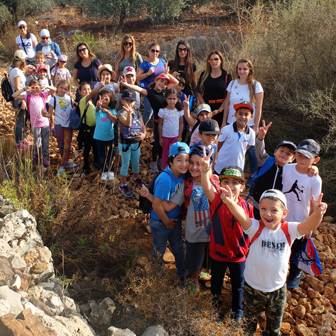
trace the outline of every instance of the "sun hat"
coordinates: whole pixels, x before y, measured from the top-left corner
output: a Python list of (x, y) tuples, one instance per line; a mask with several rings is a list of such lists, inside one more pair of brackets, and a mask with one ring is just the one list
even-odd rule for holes
[(216, 120), (212, 119), (209, 119), (202, 121), (199, 126), (199, 131), (202, 135), (202, 133), (207, 134), (213, 134), (217, 135), (222, 133), (221, 132), (220, 129)]
[(41, 38), (42, 37), (45, 36), (50, 37), (50, 34), (49, 30), (45, 29), (42, 29), (40, 33)]
[(105, 64), (103, 65), (102, 65), (98, 71), (98, 76), (100, 79), (100, 75), (103, 70), (106, 70), (110, 72), (112, 76), (113, 79), (115, 76), (115, 72), (113, 70), (112, 66), (109, 64)]
[(219, 177), (220, 180), (224, 179), (229, 177), (237, 179), (243, 182), (245, 182), (243, 170), (240, 167), (236, 166), (227, 166), (222, 169), (220, 174)]
[(236, 111), (240, 108), (246, 108), (250, 110), (251, 110), (251, 111), (253, 115), (254, 110), (252, 104), (246, 101), (243, 101), (243, 102), (236, 104), (233, 106)]
[(179, 154), (188, 154), (190, 153), (190, 149), (188, 145), (186, 143), (182, 142), (177, 142), (173, 144), (172, 144), (169, 149), (169, 157), (173, 157)]
[(299, 143), (296, 150), (293, 151), (296, 152), (297, 152), (302, 154), (307, 157), (307, 158), (312, 159), (319, 156), (320, 148), (319, 144), (314, 140), (312, 139), (305, 139)]
[(262, 199), (262, 198), (267, 197), (274, 197), (283, 203), (287, 209), (287, 203), (285, 195), (280, 191), (275, 189), (269, 189), (265, 191), (264, 191), (261, 196), (260, 199), (259, 204)]

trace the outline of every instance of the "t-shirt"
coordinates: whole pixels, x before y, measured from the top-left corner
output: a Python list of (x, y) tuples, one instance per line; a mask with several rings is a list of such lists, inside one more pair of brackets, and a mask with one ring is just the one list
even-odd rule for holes
[(183, 117), (184, 113), (183, 111), (179, 111), (175, 108), (174, 110), (168, 110), (167, 108), (163, 108), (159, 110), (158, 116), (163, 119), (162, 130), (162, 135), (163, 137), (172, 138), (177, 137), (179, 134), (179, 123), (180, 117)]
[(247, 145), (253, 146), (255, 143), (255, 133), (253, 129), (247, 126), (245, 132), (238, 132), (237, 127), (235, 122), (231, 125), (227, 125), (221, 129), (221, 133), (218, 138), (218, 142), (224, 142), (221, 148), (218, 153), (217, 162), (215, 166), (215, 172), (220, 173), (223, 168), (229, 166), (237, 166), (244, 170), (245, 156)]
[[(46, 107), (45, 106), (44, 102), (40, 95), (34, 96), (36, 95), (30, 94), (30, 98), (29, 107), (28, 104), (28, 95), (25, 95), (25, 100), (29, 109), (31, 126), (35, 128), (49, 126), (49, 119), (45, 117), (42, 116), (42, 109)], [(48, 92), (43, 92), (41, 93), (46, 99), (48, 96)]]
[(68, 69), (65, 68), (61, 69), (57, 66), (53, 68), (51, 72), (51, 75), (54, 76), (54, 84), (55, 84), (61, 80), (68, 80), (66, 79), (71, 78), (71, 75)]
[(121, 76), (124, 69), (124, 68), (130, 66), (136, 69), (137, 69), (139, 65), (143, 62), (142, 56), (138, 53), (136, 51), (136, 58), (135, 62), (130, 61), (130, 58), (128, 57), (123, 59), (118, 65), (118, 68)]
[(305, 220), (309, 217), (310, 207), (310, 203), (312, 195), (314, 195), (316, 201), (321, 192), (322, 184), (321, 178), (317, 175), (310, 177), (306, 174), (299, 173), (296, 169), (296, 164), (288, 164), (283, 167), (282, 181), (283, 185), (283, 192), (286, 197), (287, 203), (288, 213), (286, 217), (287, 220), (292, 221), (301, 222)]
[(147, 61), (143, 61), (140, 65), (139, 68), (143, 70), (145, 74), (146, 73), (147, 73), (150, 68), (153, 67), (154, 67), (154, 73), (140, 81), (140, 86), (143, 88), (147, 88), (149, 84), (155, 81), (156, 77), (160, 74), (165, 72), (165, 66), (166, 62), (162, 59), (160, 57), (158, 64), (156, 65), (154, 65)]
[[(116, 91), (118, 87), (117, 83), (112, 82), (108, 84), (103, 87), (100, 91), (104, 89), (107, 89), (111, 91), (115, 94), (116, 94)], [(94, 88), (97, 88), (99, 85), (99, 83), (96, 83), (94, 86)], [(99, 94), (100, 93), (96, 94), (99, 95)]]
[[(17, 36), (16, 39), (16, 43), (22, 51), (23, 50), (27, 54), (28, 58), (33, 58), (36, 56), (36, 52), (34, 46), (33, 47), (33, 42), (37, 40), (34, 34), (30, 33), (30, 37), (29, 39), (25, 38), (21, 38), (21, 35)], [(22, 43), (23, 41), (23, 45)]]
[[(119, 143), (122, 143), (123, 139), (121, 135), (123, 132), (123, 128), (126, 127), (123, 123), (121, 123), (119, 119), (122, 115), (123, 116), (127, 118), (128, 113), (122, 109), (117, 112), (118, 123), (119, 133), (118, 139)], [(133, 108), (132, 118), (142, 119), (142, 116), (139, 110), (134, 110)], [(128, 145), (129, 144), (138, 143), (138, 141), (134, 140), (127, 140)]]
[(158, 120), (158, 114), (160, 109), (164, 107), (165, 101), (165, 94), (166, 90), (160, 91), (162, 92), (158, 92), (154, 89), (151, 89), (147, 88), (147, 97), (153, 110), (155, 120)]
[[(184, 89), (182, 90), (183, 94), (184, 92), (187, 96), (192, 95), (196, 93), (193, 93), (191, 86), (187, 83), (186, 82)], [(186, 80), (186, 74), (184, 74), (185, 69), (185, 65), (179, 65), (177, 71), (180, 75), (182, 77)], [(168, 62), (168, 67), (170, 68), (170, 72), (173, 72), (173, 68), (174, 60), (172, 60)], [(193, 73), (195, 73), (197, 69), (195, 64), (194, 62), (192, 66), (193, 70)]]
[(201, 73), (196, 91), (202, 94), (203, 98), (206, 103), (210, 105), (212, 111), (213, 111), (219, 108), (223, 102), (227, 94), (226, 91), (228, 85), (232, 80), (231, 74), (226, 72), (227, 71), (222, 71), (222, 75), (216, 78), (212, 78), (210, 74), (203, 84), (203, 93), (200, 86), (202, 79), (204, 75), (204, 72)]
[[(154, 186), (153, 195), (157, 198), (168, 201), (179, 188), (181, 188), (181, 185), (184, 179), (184, 174), (177, 178), (173, 173), (169, 167), (166, 167), (164, 171), (168, 173), (162, 173), (156, 178)], [(181, 213), (181, 208), (178, 204), (175, 208), (165, 214), (170, 218), (174, 218), (178, 217)], [(151, 218), (157, 220), (161, 220), (155, 212), (153, 208), (150, 213)]]
[[(229, 124), (233, 123), (236, 119), (234, 115), (235, 113), (233, 106), (244, 101), (250, 102), (250, 95), (249, 97), (250, 92), (248, 86), (248, 84), (244, 85), (239, 84), (237, 79), (233, 81), (232, 81), (227, 88), (227, 91), (230, 92), (230, 102), (228, 115), (227, 122)], [(255, 89), (255, 94), (262, 92), (263, 92), (263, 89), (260, 83), (256, 81), (254, 81)], [(248, 123), (248, 125), (253, 127), (255, 122), (255, 104), (251, 103), (253, 107), (254, 110), (253, 117)]]
[[(66, 95), (62, 97), (56, 95), (49, 100), (49, 104), (53, 107), (55, 106), (55, 125), (60, 125), (63, 127), (69, 127), (70, 121), (70, 114), (72, 107), (72, 100), (70, 96)], [(56, 105), (55, 103), (56, 100)]]
[[(103, 141), (109, 141), (114, 139), (114, 124), (109, 117), (107, 113), (106, 113), (101, 110), (99, 110), (96, 114), (96, 125), (94, 135), (94, 139), (100, 140)], [(114, 115), (118, 115), (114, 109), (109, 109), (110, 113)]]
[(86, 99), (86, 97), (82, 97), (79, 103), (80, 113), (81, 118), (84, 114), (85, 109), (88, 103), (89, 105), (89, 106), (86, 113), (86, 117), (83, 119), (83, 123), (84, 123), (88, 126), (92, 127), (96, 125), (95, 107), (91, 101), (90, 100), (87, 104)]
[(75, 63), (74, 68), (77, 69), (77, 78), (79, 83), (85, 82), (90, 84), (92, 89), (99, 80), (98, 75), (98, 67), (102, 64), (100, 60), (96, 58), (95, 58), (88, 67), (84, 67), (79, 61), (79, 63)]
[(17, 91), (15, 89), (14, 82), (14, 78), (18, 77), (20, 78), (19, 85), (19, 90), (24, 88), (25, 86), (26, 78), (24, 73), (21, 69), (17, 68), (12, 68), (9, 72), (9, 78), (10, 82), (13, 92)]
[[(291, 251), (291, 247), (289, 245), (285, 234), (280, 226), (275, 230), (270, 230), (265, 227), (258, 238), (253, 243), (250, 247), (248, 256), (246, 260), (244, 275), (246, 282), (253, 288), (265, 292), (272, 292), (283, 287), (286, 281), (288, 267), (288, 263)], [(295, 239), (302, 237), (297, 229), (299, 223), (289, 222), (288, 225), (288, 230), (292, 244)], [(259, 221), (255, 219), (252, 219), (252, 225), (248, 230), (244, 230), (251, 240), (259, 229)]]
[(49, 86), (49, 81), (47, 77), (46, 77), (43, 79), (40, 78), (38, 79), (41, 85), (44, 86)]
[[(191, 147), (192, 146), (201, 140), (199, 132), (199, 126), (200, 122), (197, 127), (195, 129), (193, 133), (191, 134), (189, 146)], [(198, 120), (196, 118), (195, 120), (195, 125)], [(189, 127), (190, 129), (191, 132), (193, 128), (193, 127)]]

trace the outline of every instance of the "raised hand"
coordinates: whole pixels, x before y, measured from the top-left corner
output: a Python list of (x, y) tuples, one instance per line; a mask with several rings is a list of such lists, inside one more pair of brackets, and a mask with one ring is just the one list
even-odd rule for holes
[(222, 192), (220, 196), (223, 202), (223, 203), (228, 204), (234, 202), (234, 199), (230, 186), (226, 185), (225, 186), (220, 188)]
[(123, 110), (127, 112), (128, 114), (132, 114), (133, 112), (133, 111), (132, 107), (127, 105), (123, 105)]
[(175, 71), (172, 73), (172, 75), (173, 77), (178, 78), (180, 76), (179, 72)]
[(96, 106), (99, 108), (97, 109), (101, 109), (102, 103), (102, 99), (101, 95), (99, 95), (99, 99), (97, 101)]
[(322, 216), (323, 215), (324, 215), (327, 210), (328, 206), (327, 203), (322, 202), (323, 194), (322, 192), (318, 197), (318, 198), (316, 201), (314, 195), (312, 195), (311, 202), (314, 209), (314, 211), (320, 211)]
[(203, 157), (200, 162), (201, 171), (205, 171), (204, 172), (209, 170), (211, 166), (211, 157), (213, 153), (213, 149), (212, 148), (209, 154), (210, 155), (206, 155), (206, 151), (204, 146), (203, 149)]
[(190, 95), (186, 96), (186, 97), (183, 102), (184, 106), (184, 107), (189, 108), (190, 99)]
[(262, 127), (259, 128), (258, 135), (259, 140), (263, 140), (265, 137), (269, 128), (271, 127), (272, 123), (271, 121), (266, 127), (265, 119), (264, 121), (263, 119), (262, 123)]

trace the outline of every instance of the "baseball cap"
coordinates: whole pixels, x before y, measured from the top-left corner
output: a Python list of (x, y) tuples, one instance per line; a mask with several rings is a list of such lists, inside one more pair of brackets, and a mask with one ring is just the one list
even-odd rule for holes
[(253, 115), (254, 110), (252, 104), (246, 101), (243, 101), (243, 102), (236, 104), (233, 106), (236, 111), (240, 108), (246, 108), (250, 110), (251, 110), (251, 111)]
[[(195, 146), (191, 147), (190, 154), (190, 156), (194, 155), (198, 155), (202, 158), (204, 157), (203, 154), (204, 154), (203, 149), (204, 147), (205, 151), (205, 154), (208, 155), (209, 155), (211, 150), (207, 147), (202, 145), (193, 145)], [(210, 160), (212, 164), (212, 156), (210, 159)]]
[(136, 92), (133, 90), (126, 89), (122, 92), (121, 99), (126, 100), (132, 101), (136, 101)]
[(188, 154), (190, 153), (190, 149), (188, 145), (186, 143), (182, 142), (177, 142), (173, 144), (172, 144), (169, 149), (169, 157), (173, 157), (179, 154)]
[(136, 75), (136, 72), (134, 68), (130, 66), (128, 66), (124, 68), (123, 71), (123, 76), (126, 76), (130, 74), (135, 75)]
[(27, 54), (22, 50), (16, 50), (14, 54), (14, 58), (18, 59), (22, 61), (25, 61), (26, 57), (27, 59)]
[(22, 22), (21, 20), (18, 24), (18, 27), (23, 26), (27, 27), (27, 23), (26, 22), (22, 20)]
[(199, 126), (199, 131), (200, 133), (209, 134), (221, 134), (217, 121), (213, 119), (208, 119), (203, 121), (202, 121)]
[(103, 70), (106, 70), (110, 72), (112, 76), (113, 79), (115, 76), (115, 72), (113, 70), (111, 65), (109, 64), (105, 64), (103, 65), (102, 65), (98, 71), (98, 76), (100, 79), (100, 75)]
[(50, 37), (50, 34), (49, 30), (45, 29), (42, 29), (40, 33), (41, 38), (42, 37), (45, 36)]
[(164, 73), (162, 73), (158, 75), (156, 79), (156, 80), (161, 79), (169, 80), (167, 81), (170, 82), (171, 81), (169, 76)]
[(302, 154), (308, 158), (311, 159), (318, 157), (320, 151), (320, 147), (318, 143), (315, 140), (311, 139), (305, 139), (299, 143), (296, 150), (293, 151), (296, 152), (297, 152)]
[(203, 103), (203, 104), (198, 105), (196, 109), (196, 113), (197, 115), (201, 113), (203, 111), (207, 111), (205, 112), (211, 113), (211, 107), (207, 104)]
[(243, 170), (240, 167), (236, 166), (228, 166), (223, 168), (219, 176), (219, 178), (220, 180), (225, 178), (230, 177), (237, 179), (243, 182), (245, 182)]
[(63, 54), (61, 55), (59, 55), (58, 58), (59, 61), (67, 62), (67, 56)]
[(264, 197), (274, 197), (281, 201), (285, 206), (287, 209), (287, 203), (285, 195), (280, 191), (275, 189), (269, 189), (265, 191), (261, 195), (259, 203)]
[(285, 141), (281, 141), (276, 147), (277, 148), (282, 147), (280, 146), (288, 147), (294, 150), (294, 152), (297, 148), (297, 146), (292, 142), (284, 140)]
[(41, 71), (42, 70), (48, 71), (46, 66), (42, 64), (42, 65), (39, 66), (37, 70), (37, 72)]

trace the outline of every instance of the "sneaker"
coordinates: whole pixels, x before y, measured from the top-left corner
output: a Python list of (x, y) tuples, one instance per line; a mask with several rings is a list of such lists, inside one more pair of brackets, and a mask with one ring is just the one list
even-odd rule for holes
[(112, 172), (108, 172), (107, 177), (108, 175), (108, 181), (113, 181), (114, 179), (114, 173)]
[(22, 143), (17, 143), (19, 144), (16, 144), (17, 149), (20, 150), (24, 150), (29, 148), (29, 146)]
[(290, 271), (290, 273), (287, 280), (287, 287), (292, 289), (298, 287), (300, 283), (301, 278), (305, 275), (304, 274), (302, 270)]
[(50, 164), (47, 158), (43, 158), (43, 166), (45, 167), (49, 167), (50, 165)]
[(132, 178), (131, 181), (132, 179), (132, 183), (136, 184), (139, 188), (142, 188), (143, 184), (144, 185), (146, 184), (139, 178)]
[(243, 317), (243, 312), (242, 310), (238, 310), (235, 314), (234, 312), (234, 320), (238, 322), (238, 321), (242, 321)]
[(133, 195), (133, 194), (129, 189), (127, 184), (125, 185), (120, 185), (119, 189), (123, 194), (124, 196), (128, 197), (132, 197)]
[(194, 284), (196, 283), (192, 284), (189, 287), (188, 292), (190, 295), (194, 295), (198, 292), (199, 288), (199, 284)]
[(101, 176), (101, 181), (106, 181), (107, 179), (107, 175), (108, 173), (107, 172), (103, 172)]
[(153, 173), (157, 173), (159, 172), (157, 164), (157, 162), (151, 162), (150, 165), (150, 167)]
[(69, 168), (76, 168), (77, 166), (78, 165), (73, 162), (69, 160), (68, 160), (66, 164), (66, 167)]
[(64, 166), (60, 166), (58, 170), (57, 176), (62, 176), (63, 175), (65, 171), (65, 167)]
[(32, 161), (33, 165), (37, 165), (38, 163), (38, 157), (34, 156)]
[(203, 281), (207, 281), (211, 280), (211, 275), (208, 273), (204, 271), (202, 271), (199, 276), (199, 280)]
[(158, 159), (157, 161), (157, 165), (161, 168), (162, 168), (162, 159)]
[(27, 145), (33, 145), (33, 142), (26, 139), (23, 139), (21, 142), (22, 144)]

